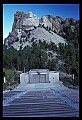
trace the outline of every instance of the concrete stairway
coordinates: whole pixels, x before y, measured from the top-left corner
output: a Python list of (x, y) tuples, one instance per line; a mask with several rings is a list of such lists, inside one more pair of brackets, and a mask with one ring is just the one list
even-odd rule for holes
[[(29, 91), (25, 94), (21, 95), (19, 98), (15, 99), (7, 104), (9, 105), (7, 106), (3, 106), (3, 117), (78, 117), (79, 115), (79, 111), (76, 109), (72, 107), (65, 102), (60, 98), (54, 94), (51, 90), (48, 90), (44, 89), (46, 90)], [(3, 96), (7, 96), (5, 94), (5, 92)]]
[(13, 96), (23, 91), (10, 91), (8, 92), (3, 93), (3, 100), (9, 99), (8, 98)]

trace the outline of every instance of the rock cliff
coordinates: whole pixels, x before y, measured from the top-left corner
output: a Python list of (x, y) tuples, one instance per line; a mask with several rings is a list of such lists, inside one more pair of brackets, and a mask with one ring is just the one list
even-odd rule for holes
[(41, 18), (38, 18), (37, 15), (36, 15), (31, 12), (30, 12), (27, 14), (23, 12), (19, 11), (17, 11), (14, 15), (14, 21), (12, 26), (12, 30), (9, 34), (7, 38), (5, 38), (4, 43), (7, 47), (12, 46), (17, 49), (18, 49), (18, 47), (16, 48), (17, 44), (19, 47), (22, 43), (22, 45), (25, 44), (24, 46), (28, 45), (32, 45), (31, 44), (32, 37), (33, 38), (37, 40), (41, 39), (42, 41), (43, 39), (47, 41), (47, 42), (52, 41), (56, 43), (58, 45), (59, 41), (60, 42), (66, 43), (65, 39), (62, 37), (60, 36), (64, 36), (66, 34), (65, 30), (66, 30), (68, 26), (69, 31), (70, 31), (74, 32), (76, 28), (77, 26), (78, 28), (79, 22), (72, 18), (66, 18), (66, 20), (65, 20), (62, 18), (58, 16), (54, 17), (53, 17), (50, 15), (46, 15)]

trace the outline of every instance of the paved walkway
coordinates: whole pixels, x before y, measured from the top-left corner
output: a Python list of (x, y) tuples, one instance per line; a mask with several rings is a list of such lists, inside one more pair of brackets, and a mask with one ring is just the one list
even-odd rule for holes
[[(11, 101), (5, 106), (3, 106), (3, 117), (78, 117), (79, 115), (79, 110), (71, 106), (66, 102), (62, 99), (60, 99), (62, 98), (55, 93), (51, 91), (53, 90), (48, 90), (48, 88), (45, 88), (45, 89), (31, 90), (23, 94), (17, 98), (12, 101)], [(12, 91), (15, 92), (16, 94), (16, 91)]]
[(6, 93), (2, 94), (4, 95), (4, 99), (6, 99), (5, 96), (8, 97), (10, 95), (14, 94), (15, 91), (15, 94), (19, 94), (13, 98), (12, 96), (12, 99), (8, 99), (7, 103), (4, 105), (3, 106), (3, 116), (7, 117), (11, 116), (15, 117), (16, 116), (23, 117), (27, 116), (28, 117), (32, 116), (33, 117), (60, 117), (66, 117), (64, 116), (71, 117), (78, 117), (79, 115), (79, 90), (72, 89), (68, 88), (61, 83), (59, 82), (55, 82), (51, 83), (45, 83), (27, 84), (20, 84), (9, 93), (10, 94), (5, 95)]
[(58, 82), (54, 82), (52, 83), (43, 83), (29, 84), (21, 84), (16, 87), (16, 89), (15, 87), (13, 91), (29, 91), (43, 89), (52, 89), (58, 91), (63, 94), (68, 96), (69, 97), (79, 101), (79, 90), (69, 88), (63, 85), (62, 83)]

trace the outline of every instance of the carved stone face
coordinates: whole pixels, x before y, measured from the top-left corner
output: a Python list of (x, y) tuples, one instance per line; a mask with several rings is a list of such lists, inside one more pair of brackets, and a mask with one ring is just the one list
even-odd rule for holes
[(25, 18), (23, 21), (23, 25), (25, 25), (32, 26), (30, 25), (38, 26), (39, 24), (39, 20), (38, 19), (30, 18)]
[(31, 18), (33, 17), (33, 13), (31, 12), (30, 11), (28, 15), (30, 19)]
[(44, 15), (43, 20), (43, 22), (47, 22), (47, 19)]

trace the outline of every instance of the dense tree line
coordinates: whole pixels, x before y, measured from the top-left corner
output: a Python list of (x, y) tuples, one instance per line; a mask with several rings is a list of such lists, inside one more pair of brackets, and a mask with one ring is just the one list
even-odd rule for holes
[[(22, 51), (21, 49), (18, 51), (16, 50), (12, 47), (11, 46), (8, 50), (4, 45), (3, 48), (3, 66), (6, 68), (12, 68), (10, 69), (16, 68), (18, 70), (23, 70), (25, 66), (26, 70), (29, 70), (33, 68), (48, 68), (50, 70), (60, 70), (64, 71), (68, 73), (71, 73), (71, 70), (75, 68), (77, 71), (77, 73), (79, 73), (79, 69), (78, 66), (79, 62), (78, 57), (78, 48), (73, 45), (75, 44), (70, 44), (70, 42), (67, 46), (66, 44), (64, 45), (63, 43), (59, 43), (59, 47), (56, 46), (55, 43), (51, 42), (49, 44), (44, 41), (39, 40), (39, 43), (33, 42), (31, 48), (30, 46), (26, 46)], [(47, 51), (52, 51), (53, 53), (56, 52), (57, 54), (57, 59), (48, 59), (48, 56), (51, 56), (52, 58), (52, 54), (50, 53), (47, 54), (46, 50)], [(58, 60), (60, 60), (64, 62), (64, 63), (59, 69), (58, 66)]]
[(43, 43), (40, 39), (39, 42), (39, 43), (34, 42), (33, 41), (32, 46), (33, 47), (27, 46), (22, 50), (21, 49), (18, 51), (12, 47), (11, 46), (8, 50), (5, 45), (4, 47), (3, 45), (3, 66), (6, 68), (12, 68), (10, 69), (16, 68), (18, 70), (23, 70), (24, 68), (24, 67), (28, 70), (32, 69), (33, 68), (50, 68), (48, 69), (52, 70), (54, 69), (55, 71), (56, 65), (56, 60), (48, 60), (48, 56), (47, 52), (44, 52), (50, 50), (55, 51), (57, 48), (55, 44), (51, 42), (50, 44), (46, 43), (46, 41), (43, 41)]

